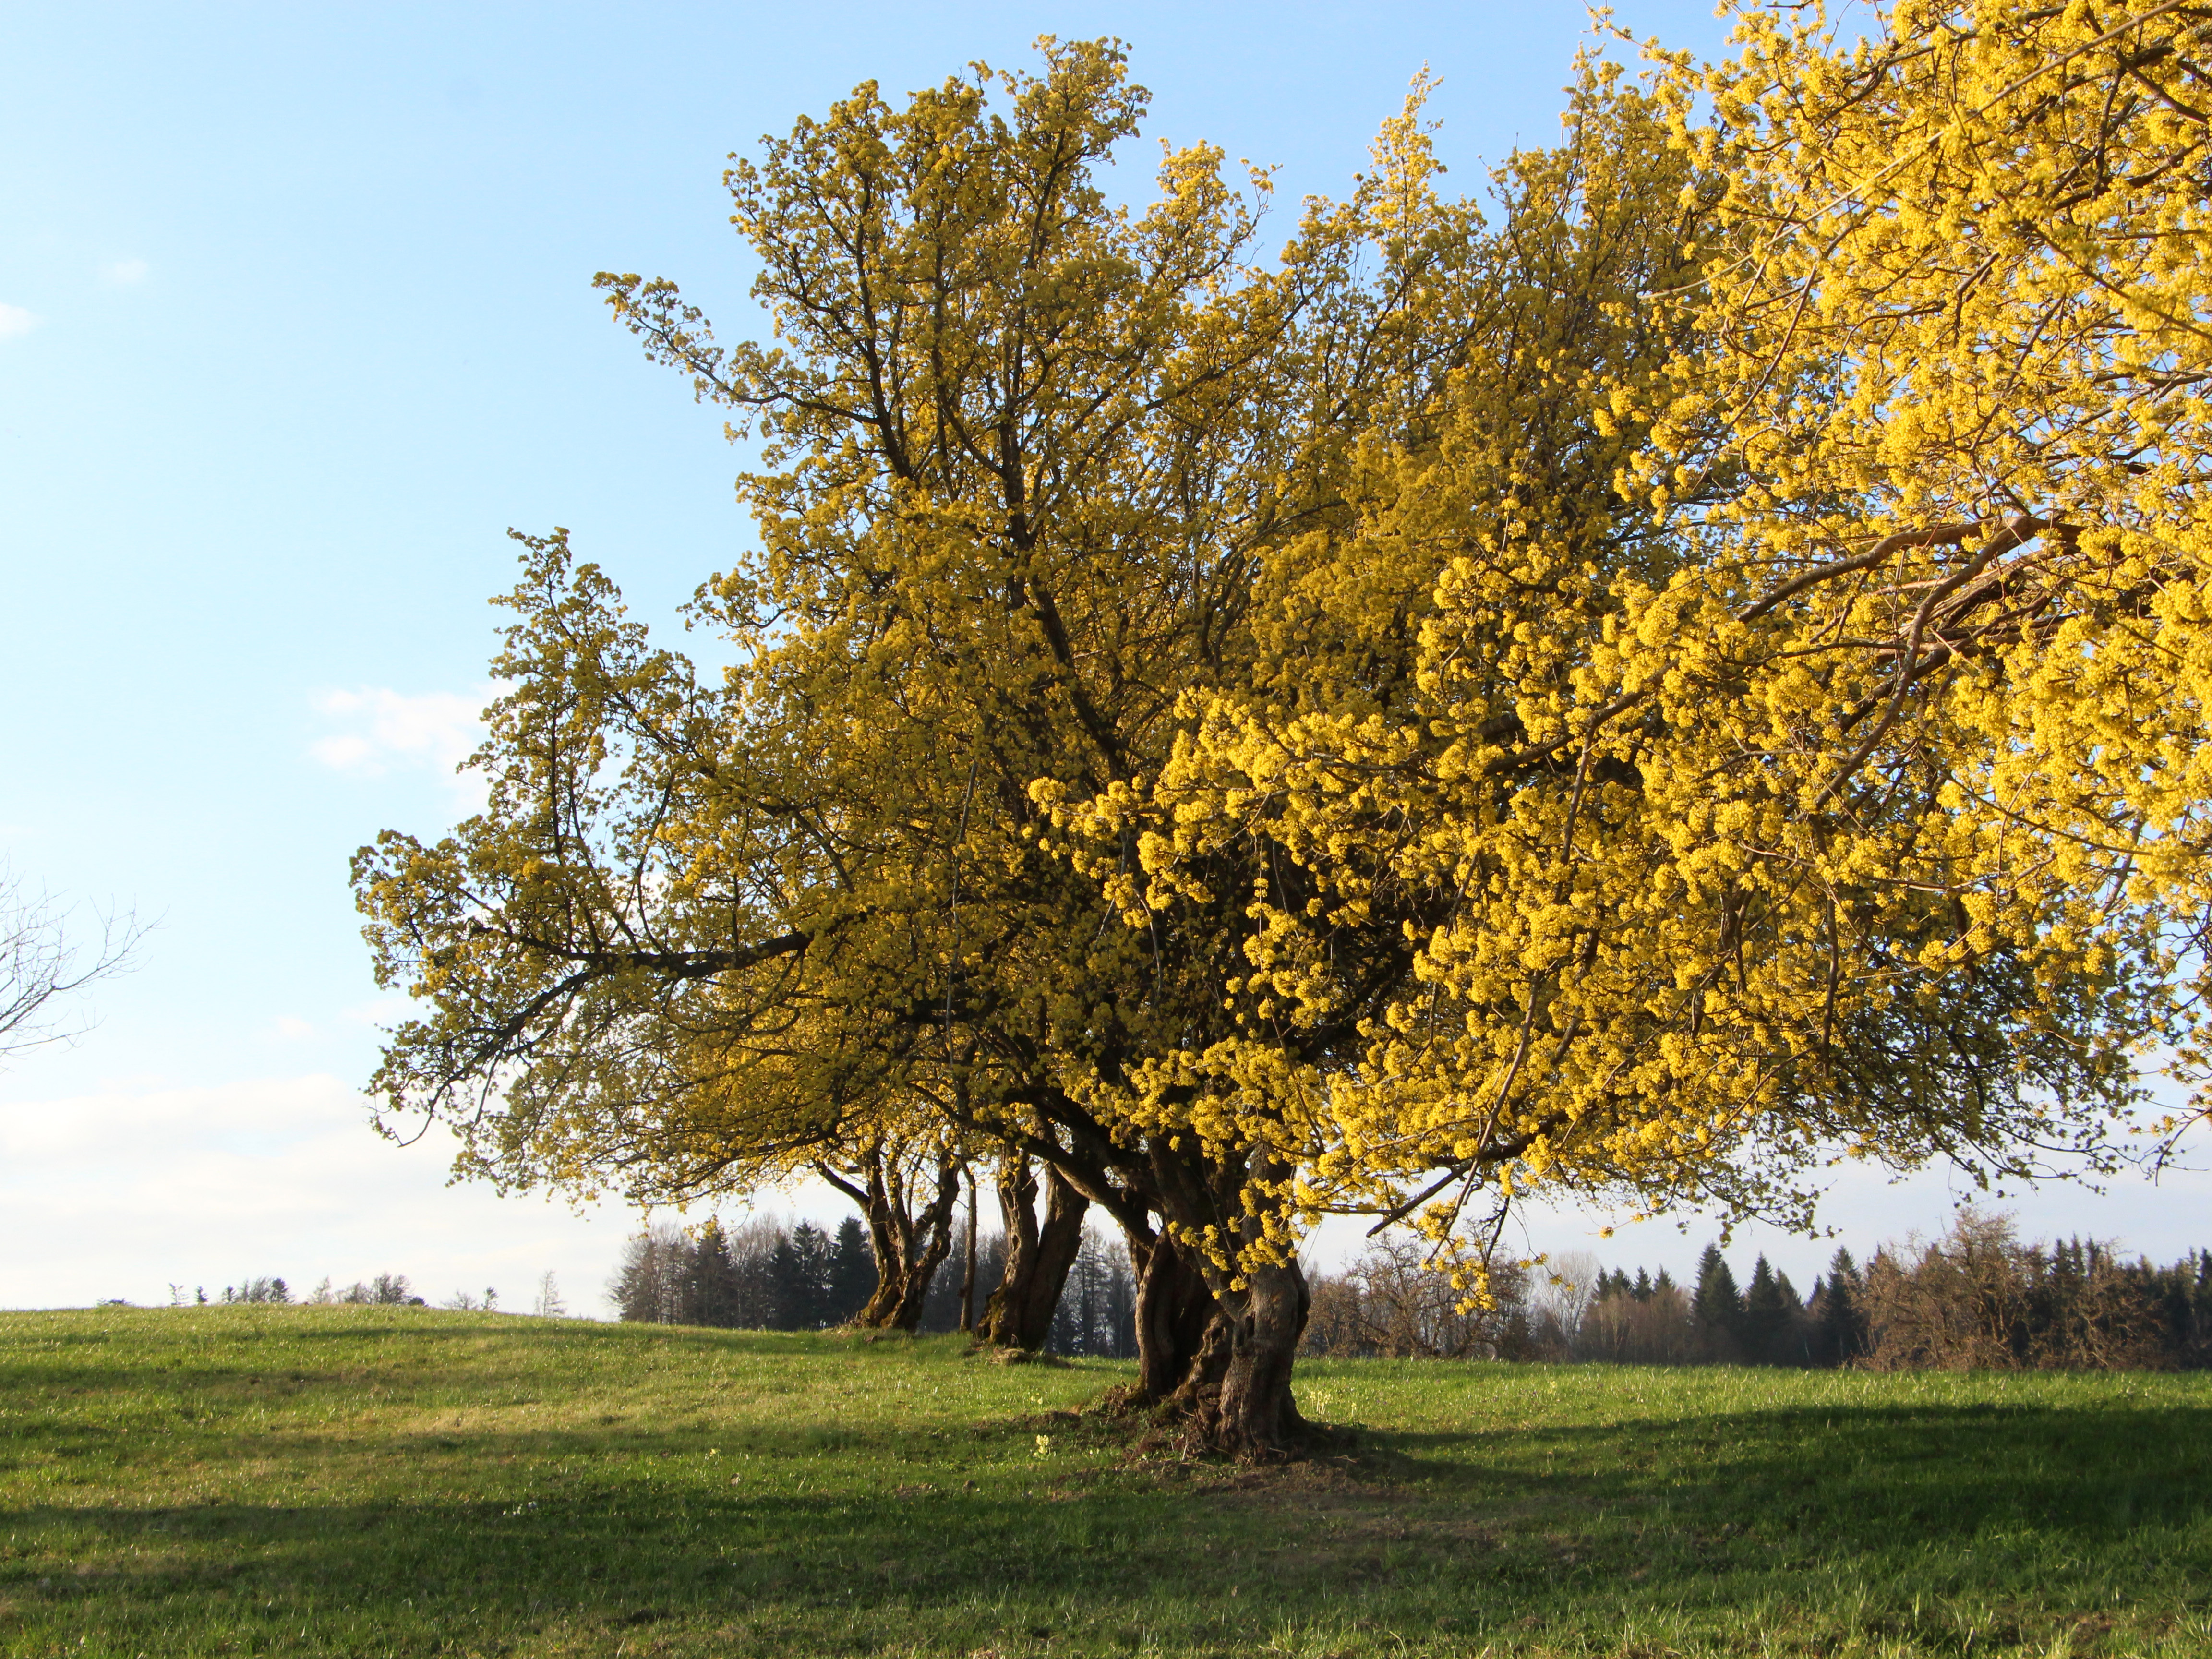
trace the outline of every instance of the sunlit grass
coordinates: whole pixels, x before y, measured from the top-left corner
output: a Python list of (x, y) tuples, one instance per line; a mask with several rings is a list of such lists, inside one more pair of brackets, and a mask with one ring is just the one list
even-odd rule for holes
[(412, 1310), (233, 1308), (0, 1315), (0, 1652), (37, 1654), (1403, 1654), (2201, 1655), (2212, 1650), (2212, 1395), (2199, 1377), (1919, 1376), (1329, 1362), (1301, 1368), (1308, 1413), (1361, 1427), (1358, 1452), (1262, 1473), (1132, 1457), (1123, 1435), (1065, 1415), (1127, 1372), (1107, 1362), (1006, 1367), (965, 1356), (957, 1339), (891, 1341), (595, 1326)]

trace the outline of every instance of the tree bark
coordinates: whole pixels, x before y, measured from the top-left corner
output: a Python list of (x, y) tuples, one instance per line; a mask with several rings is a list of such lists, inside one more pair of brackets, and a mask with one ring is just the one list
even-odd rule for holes
[(1210, 1448), (1247, 1460), (1277, 1455), (1294, 1445), (1309, 1430), (1293, 1399), (1291, 1384), (1293, 1363), (1311, 1303), (1310, 1291), (1296, 1261), (1246, 1267), (1243, 1290), (1216, 1292), (1225, 1315), (1214, 1329), (1222, 1334), (1219, 1383), (1194, 1387), (1190, 1401), (1196, 1433)]
[(1194, 1389), (1206, 1383), (1212, 1362), (1202, 1362), (1206, 1336), (1218, 1313), (1213, 1295), (1195, 1259), (1164, 1231), (1148, 1248), (1133, 1238), (1128, 1244), (1138, 1277), (1134, 1310), (1139, 1375), (1131, 1399), (1137, 1404), (1162, 1405), (1175, 1400), (1188, 1386)]
[[(1310, 1291), (1296, 1261), (1273, 1264), (1257, 1261), (1267, 1232), (1260, 1217), (1241, 1212), (1235, 1200), (1250, 1176), (1280, 1182), (1290, 1172), (1254, 1148), (1249, 1169), (1214, 1165), (1192, 1150), (1154, 1141), (1131, 1182), (1131, 1203), (1114, 1204), (1102, 1194), (1115, 1189), (1098, 1171), (1072, 1164), (1070, 1182), (1092, 1181), (1097, 1199), (1122, 1224), (1136, 1278), (1137, 1381), (1116, 1393), (1124, 1405), (1151, 1408), (1170, 1421), (1180, 1419), (1196, 1445), (1243, 1458), (1273, 1457), (1289, 1451), (1310, 1432), (1291, 1395), (1291, 1371), (1311, 1305)], [(1244, 1265), (1236, 1274), (1219, 1267), (1177, 1239), (1201, 1236), (1231, 1217)], [(1019, 1218), (1010, 1210), (1010, 1248), (1019, 1237)], [(1162, 1219), (1157, 1232), (1151, 1224), (1152, 1212)]]
[[(1245, 1459), (1273, 1457), (1288, 1451), (1307, 1431), (1290, 1390), (1291, 1370), (1312, 1299), (1296, 1261), (1274, 1264), (1261, 1258), (1269, 1247), (1262, 1218), (1247, 1210), (1239, 1215), (1231, 1200), (1252, 1181), (1280, 1182), (1289, 1172), (1255, 1148), (1246, 1168), (1207, 1168), (1193, 1157), (1156, 1147), (1152, 1161), (1163, 1200), (1160, 1238), (1151, 1253), (1139, 1288), (1140, 1395), (1187, 1420), (1190, 1441), (1205, 1449)], [(1239, 1258), (1233, 1272), (1181, 1242), (1227, 1224), (1234, 1229)], [(1157, 1356), (1145, 1352), (1148, 1339), (1158, 1347)]]
[(1046, 1212), (1041, 1226), (1036, 1212), (1036, 1177), (1030, 1159), (1015, 1153), (1001, 1163), (998, 1183), (1006, 1227), (1006, 1261), (1000, 1285), (991, 1293), (977, 1327), (979, 1338), (992, 1345), (1033, 1351), (1043, 1347), (1068, 1276), (1080, 1250), (1089, 1200), (1067, 1182), (1056, 1168), (1047, 1167)]

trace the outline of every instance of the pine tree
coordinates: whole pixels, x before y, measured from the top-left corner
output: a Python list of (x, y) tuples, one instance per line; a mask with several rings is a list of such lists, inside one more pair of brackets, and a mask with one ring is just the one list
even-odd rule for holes
[(1692, 1318), (1706, 1359), (1722, 1364), (1741, 1358), (1742, 1346), (1743, 1300), (1732, 1273), (1717, 1243), (1707, 1245), (1698, 1261), (1697, 1287), (1692, 1300)]
[(699, 1230), (692, 1243), (684, 1278), (683, 1322), (727, 1328), (737, 1325), (741, 1292), (726, 1234), (717, 1217), (710, 1216)]
[(769, 1314), (765, 1322), (767, 1328), (780, 1330), (799, 1329), (806, 1298), (803, 1272), (790, 1237), (787, 1235), (777, 1241), (767, 1261)]
[(848, 1215), (840, 1224), (831, 1247), (828, 1273), (828, 1291), (825, 1312), (829, 1324), (844, 1324), (861, 1311), (873, 1291), (876, 1278), (872, 1253), (859, 1218)]
[(1752, 1284), (1746, 1295), (1743, 1329), (1746, 1356), (1753, 1364), (1799, 1365), (1810, 1364), (1811, 1353), (1804, 1304), (1786, 1274), (1774, 1271), (1763, 1255), (1758, 1259)]
[(1847, 1364), (1865, 1352), (1864, 1316), (1861, 1303), (1862, 1279), (1856, 1264), (1848, 1250), (1839, 1248), (1832, 1260), (1827, 1274), (1819, 1321), (1819, 1340), (1821, 1362), (1832, 1365)]
[(778, 1243), (769, 1261), (775, 1315), (772, 1328), (787, 1330), (821, 1328), (827, 1323), (830, 1292), (829, 1276), (831, 1247), (826, 1236), (810, 1222), (801, 1222), (787, 1238)]
[(1777, 1276), (1763, 1253), (1756, 1260), (1753, 1274), (1746, 1295), (1741, 1328), (1744, 1358), (1755, 1364), (1772, 1364), (1787, 1334), (1788, 1310), (1784, 1304)]

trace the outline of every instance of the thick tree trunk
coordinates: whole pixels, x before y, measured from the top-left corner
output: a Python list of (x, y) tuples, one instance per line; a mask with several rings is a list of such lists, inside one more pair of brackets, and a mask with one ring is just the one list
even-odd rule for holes
[[(957, 1204), (959, 1185), (957, 1164), (949, 1158), (939, 1161), (934, 1198), (913, 1217), (900, 1240), (903, 1267), (899, 1297), (884, 1321), (884, 1328), (911, 1332), (917, 1329), (935, 1273), (951, 1250), (951, 1218)], [(901, 1205), (897, 1212), (905, 1215), (907, 1206)]]
[(878, 1283), (870, 1298), (851, 1322), (864, 1328), (889, 1328), (893, 1314), (905, 1299), (907, 1273), (901, 1250), (899, 1234), (888, 1202), (878, 1200), (877, 1184), (872, 1182), (863, 1202)]
[[(1271, 1249), (1263, 1218), (1237, 1204), (1257, 1183), (1275, 1186), (1289, 1173), (1256, 1148), (1245, 1168), (1209, 1166), (1171, 1149), (1154, 1149), (1153, 1167), (1158, 1179), (1164, 1224), (1139, 1285), (1140, 1396), (1186, 1419), (1191, 1443), (1241, 1458), (1267, 1458), (1288, 1451), (1307, 1430), (1291, 1395), (1291, 1370), (1310, 1305), (1310, 1293), (1295, 1261), (1273, 1263), (1260, 1259)], [(1240, 1260), (1233, 1272), (1179, 1242), (1221, 1225), (1224, 1216), (1236, 1216)], [(1157, 1346), (1157, 1356), (1144, 1352), (1148, 1338)]]
[(1001, 1280), (986, 1304), (976, 1331), (981, 1340), (994, 1346), (1035, 1351), (1043, 1346), (1070, 1272), (1081, 1249), (1085, 1218), (1091, 1202), (1055, 1169), (1046, 1170), (1046, 1212), (1041, 1225), (1036, 1213), (1036, 1177), (1029, 1159), (1012, 1154), (1001, 1165), (998, 1182), (1006, 1228), (1006, 1261)]
[(1222, 1334), (1219, 1383), (1196, 1389), (1190, 1401), (1196, 1432), (1210, 1448), (1243, 1458), (1278, 1455), (1303, 1437), (1308, 1429), (1295, 1404), (1291, 1388), (1292, 1367), (1310, 1304), (1310, 1292), (1296, 1262), (1247, 1267), (1243, 1289), (1222, 1294), (1225, 1316), (1215, 1328)]

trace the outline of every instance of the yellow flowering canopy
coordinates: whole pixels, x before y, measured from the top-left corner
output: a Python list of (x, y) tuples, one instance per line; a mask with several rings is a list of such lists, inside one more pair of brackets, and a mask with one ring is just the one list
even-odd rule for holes
[[(1425, 1212), (1433, 1231), (1539, 1185), (1664, 1205), (1695, 1198), (1806, 1218), (1830, 1158), (1955, 1157), (1985, 1177), (2119, 1157), (2147, 1047), (2191, 1062), (2201, 918), (2202, 410), (2207, 336), (2203, 8), (2160, 7), (2134, 25), (2104, 11), (1901, 7), (1884, 39), (1844, 47), (1795, 7), (1750, 12), (1734, 61), (1710, 72), (1663, 55), (1646, 92), (1589, 71), (1566, 147), (1523, 175), (1575, 198), (1553, 224), (1558, 249), (1602, 258), (1667, 224), (1675, 244), (1629, 262), (1589, 313), (1546, 303), (1504, 345), (1462, 363), (1425, 442), (1375, 429), (1353, 455), (1352, 514), (1273, 561), (1253, 680), (1217, 688), (1158, 778), (1061, 807), (1079, 833), (1140, 827), (1151, 908), (1207, 884), (1225, 848), (1264, 842), (1274, 861), (1250, 888), (1252, 1018), (1234, 1039), (1177, 1059), (1308, 1127), (1288, 1205)], [(1357, 1057), (1288, 1075), (1267, 1022), (1327, 1021), (1363, 995), (1344, 970), (1346, 937), (1388, 923), (1413, 944), (1410, 974), (1366, 1005)], [(1547, 301), (1564, 289), (1527, 242), (1516, 247)]]
[(1116, 44), (1043, 42), (1041, 74), (957, 77), (894, 108), (868, 85), (728, 177), (775, 342), (723, 346), (672, 283), (603, 275), (617, 316), (765, 448), (739, 485), (761, 530), (759, 555), (702, 586), (691, 619), (735, 641), (741, 660), (714, 687), (623, 620), (613, 588), (556, 538), (532, 544), (489, 745), (490, 810), (434, 848), (389, 836), (356, 866), (380, 970), (431, 1005), (396, 1034), (377, 1085), (392, 1104), (459, 1121), (477, 1168), (504, 1177), (697, 1188), (884, 1144), (1032, 1157), (1122, 1224), (1141, 1261), (1142, 1393), (1183, 1396), (1231, 1446), (1273, 1445), (1296, 1424), (1286, 1382), (1305, 1304), (1295, 1249), (1314, 1217), (1352, 1210), (1453, 1236), (1532, 1188), (1808, 1216), (1827, 1159), (1956, 1158), (1986, 1177), (2121, 1157), (2147, 1049), (2192, 1064), (2202, 916), (2203, 420), (2206, 349), (2204, 7), (1899, 9), (1879, 39), (1844, 44), (1797, 7), (1752, 9), (1718, 69), (1657, 53), (1644, 79), (1586, 55), (1557, 147), (1510, 157), (1480, 202), (1446, 195), (1416, 93), (1343, 203), (1310, 203), (1279, 259), (1254, 257), (1265, 175), (1232, 188), (1209, 147), (1167, 154), (1150, 208), (1112, 206), (1095, 175), (1143, 112)]

